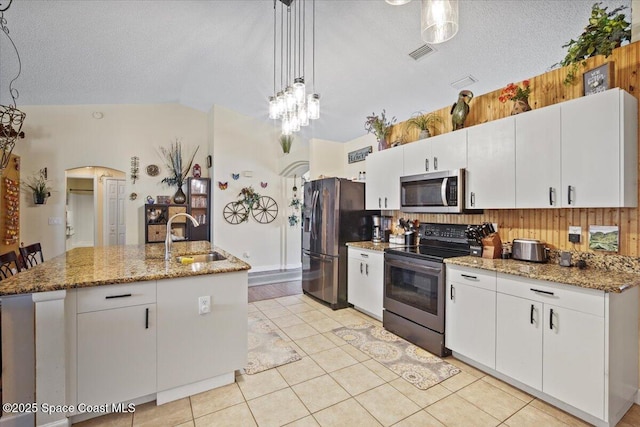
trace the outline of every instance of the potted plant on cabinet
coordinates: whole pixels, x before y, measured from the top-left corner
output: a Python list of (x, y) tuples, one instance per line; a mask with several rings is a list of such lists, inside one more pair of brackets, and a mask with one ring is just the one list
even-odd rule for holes
[(437, 124), (442, 123), (442, 119), (438, 116), (432, 113), (419, 112), (414, 114), (406, 123), (410, 126), (419, 129), (420, 133), (418, 139), (423, 139), (428, 138), (434, 134), (435, 134), (435, 128)]
[(629, 41), (631, 36), (630, 23), (625, 20), (625, 15), (619, 12), (627, 7), (621, 6), (616, 8), (610, 12), (607, 12), (607, 7), (601, 8), (602, 2), (597, 2), (592, 7), (592, 11), (589, 23), (585, 28), (582, 34), (575, 40), (572, 39), (563, 46), (568, 48), (568, 52), (566, 56), (559, 64), (561, 66), (570, 66), (568, 73), (564, 80), (564, 85), (571, 85), (575, 80), (579, 65), (585, 65), (586, 59), (601, 54), (607, 57), (612, 53), (613, 49), (620, 46), (622, 42)]
[(170, 176), (164, 178), (161, 182), (171, 186), (176, 186), (177, 190), (173, 198), (175, 204), (184, 204), (187, 198), (182, 189), (183, 183), (190, 171), (196, 154), (200, 146), (197, 146), (187, 164), (183, 164), (181, 143), (177, 138), (176, 141), (171, 144), (169, 148), (161, 147), (160, 150), (164, 158)]
[(50, 195), (51, 188), (49, 185), (47, 180), (42, 172), (40, 172), (27, 178), (23, 184), (26, 189), (32, 191), (33, 195), (34, 204), (39, 205), (46, 204), (47, 199)]
[(379, 116), (374, 113), (370, 116), (367, 116), (365, 123), (365, 129), (369, 133), (374, 133), (378, 142), (378, 151), (385, 150), (388, 146), (388, 138), (391, 132), (392, 125), (396, 122), (396, 118), (394, 117), (388, 121), (386, 117), (386, 112), (383, 108), (381, 115)]

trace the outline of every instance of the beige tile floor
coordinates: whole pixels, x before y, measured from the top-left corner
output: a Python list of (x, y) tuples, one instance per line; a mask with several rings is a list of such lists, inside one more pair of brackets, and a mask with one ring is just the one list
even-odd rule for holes
[[(451, 357), (447, 361), (461, 368), (462, 372), (427, 390), (420, 390), (332, 333), (331, 329), (363, 320), (379, 324), (373, 319), (352, 309), (333, 311), (303, 294), (249, 303), (250, 315), (270, 319), (285, 339), (303, 356), (301, 360), (253, 375), (238, 375), (236, 383), (160, 406), (153, 402), (138, 406), (133, 414), (107, 415), (77, 424), (81, 426), (285, 426), (418, 426), (422, 427), (451, 426), (583, 426), (588, 424), (469, 366)], [(618, 426), (640, 426), (640, 407), (635, 404)]]

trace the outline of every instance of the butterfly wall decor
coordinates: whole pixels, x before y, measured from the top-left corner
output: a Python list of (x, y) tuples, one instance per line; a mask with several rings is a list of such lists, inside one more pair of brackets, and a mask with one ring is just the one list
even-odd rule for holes
[(238, 180), (240, 176), (240, 174), (239, 173), (235, 174), (237, 173), (232, 173), (232, 177), (234, 180)]
[(266, 182), (262, 182), (260, 183), (262, 188), (266, 188), (268, 185), (268, 183)]
[(224, 182), (218, 181), (218, 187), (222, 190), (226, 190), (228, 186), (228, 182)]

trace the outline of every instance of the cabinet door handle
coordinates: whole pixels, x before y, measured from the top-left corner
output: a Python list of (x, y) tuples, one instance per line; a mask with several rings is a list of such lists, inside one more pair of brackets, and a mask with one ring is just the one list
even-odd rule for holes
[(109, 299), (122, 298), (130, 297), (133, 295), (130, 293), (127, 294), (113, 295), (106, 296), (105, 299)]
[(554, 294), (554, 292), (547, 291), (535, 289), (536, 288), (530, 288), (530, 290), (534, 292), (543, 294), (553, 296)]
[(438, 170), (438, 158), (434, 156), (433, 165), (434, 169), (435, 170), (433, 171)]
[(387, 207), (387, 197), (385, 197), (384, 200), (384, 205), (386, 209)]
[(571, 197), (572, 187), (573, 186), (569, 185), (567, 191), (568, 201), (568, 205), (571, 205), (573, 201), (572, 201)]
[(379, 199), (379, 208), (382, 208), (381, 198), (379, 197), (378, 201)]
[(360, 266), (360, 272), (362, 275), (363, 271), (363, 264), (361, 261)]
[(530, 315), (530, 324), (534, 325), (534, 311), (535, 309), (533, 304), (531, 304)]
[(553, 309), (550, 309), (550, 317), (549, 322), (550, 328), (552, 331), (553, 327)]
[(470, 193), (471, 197), (471, 206), (475, 206), (475, 193), (473, 192)]
[(368, 264), (365, 264), (365, 273), (368, 277)]
[(466, 279), (473, 280), (478, 280), (476, 276), (473, 276), (465, 274), (461, 274), (461, 278), (462, 277)]
[(553, 187), (549, 187), (549, 205), (552, 206), (554, 205), (554, 196), (553, 198), (554, 191)]
[(362, 256), (360, 257), (367, 258), (368, 258), (368, 254), (363, 253), (359, 254)]
[(450, 300), (454, 300), (454, 297), (455, 289), (452, 284), (451, 286), (450, 284)]
[(429, 160), (427, 157), (425, 160), (425, 171), (429, 171)]
[(149, 308), (146, 308), (145, 311), (145, 329), (148, 329), (149, 327)]

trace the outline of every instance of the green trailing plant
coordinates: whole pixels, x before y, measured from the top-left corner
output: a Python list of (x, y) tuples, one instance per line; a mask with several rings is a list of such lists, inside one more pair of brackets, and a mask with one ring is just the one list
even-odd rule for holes
[(285, 154), (289, 153), (294, 139), (293, 135), (281, 135), (279, 138), (279, 142), (283, 151)]
[(177, 188), (181, 188), (192, 167), (195, 156), (199, 148), (199, 146), (195, 149), (189, 160), (186, 162), (183, 161), (182, 146), (180, 140), (176, 139), (170, 146), (168, 149), (164, 147), (159, 147), (170, 176), (163, 178), (161, 182), (171, 186), (176, 186)]
[(435, 133), (435, 129), (438, 124), (442, 123), (442, 118), (432, 113), (417, 112), (408, 121), (407, 119), (407, 124), (411, 127), (417, 128), (421, 131), (427, 131), (427, 138)]
[(365, 123), (365, 129), (369, 133), (373, 133), (378, 141), (386, 141), (391, 131), (392, 126), (396, 122), (396, 118), (394, 117), (387, 121), (386, 112), (383, 108), (381, 115), (379, 116), (374, 113), (373, 112), (371, 116), (367, 116)]
[(578, 71), (580, 65), (585, 65), (587, 59), (594, 56), (602, 54), (606, 57), (610, 56), (614, 48), (619, 47), (622, 42), (629, 41), (631, 36), (630, 23), (625, 19), (625, 15), (619, 12), (625, 9), (627, 6), (621, 6), (614, 9), (610, 12), (607, 11), (608, 7), (601, 8), (602, 2), (597, 2), (592, 7), (591, 17), (588, 24), (581, 35), (575, 40), (572, 39), (561, 47), (569, 49), (566, 57), (558, 64), (562, 66), (570, 66), (568, 73), (563, 82), (566, 85), (570, 85), (575, 81)]

